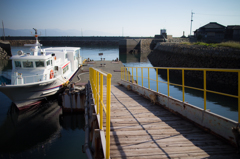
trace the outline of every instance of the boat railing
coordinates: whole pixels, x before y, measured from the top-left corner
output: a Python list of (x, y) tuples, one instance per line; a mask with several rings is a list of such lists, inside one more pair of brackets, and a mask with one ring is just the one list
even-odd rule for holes
[(38, 82), (45, 81), (49, 79), (47, 74), (41, 75), (26, 76), (22, 76), (22, 74), (20, 73), (16, 74), (18, 75), (13, 75), (13, 76), (12, 80), (13, 78), (12, 84), (15, 85), (22, 84), (26, 84)]

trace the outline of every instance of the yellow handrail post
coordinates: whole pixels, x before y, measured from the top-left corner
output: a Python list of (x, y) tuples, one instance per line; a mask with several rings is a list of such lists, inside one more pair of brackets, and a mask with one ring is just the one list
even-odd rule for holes
[(93, 76), (93, 83), (92, 88), (93, 86), (92, 92), (93, 90), (94, 103), (96, 103), (96, 102), (95, 98), (96, 100), (95, 93), (96, 95), (95, 90), (95, 70), (93, 68), (93, 74), (92, 72)]
[[(105, 158), (110, 158), (110, 122), (111, 104), (111, 79), (112, 75), (108, 73), (107, 75), (106, 73), (94, 68), (89, 68), (89, 78), (91, 83), (91, 87), (93, 95), (96, 113), (100, 115), (100, 130), (103, 130), (103, 108), (106, 114), (106, 131), (105, 135), (106, 139), (106, 145), (104, 155), (105, 153)], [(106, 95), (106, 106), (103, 102), (103, 76), (107, 77), (106, 78), (106, 90), (107, 88)]]
[(129, 69), (127, 67), (127, 81), (129, 81), (129, 70), (128, 72)]
[(168, 96), (170, 96), (169, 83), (169, 69), (167, 69), (167, 78), (168, 90)]
[(156, 81), (157, 93), (158, 91), (158, 68), (156, 68)]
[(96, 98), (97, 102), (97, 114), (99, 114), (99, 72), (97, 72), (97, 91), (96, 96), (97, 94), (97, 100)]
[(185, 102), (185, 89), (184, 84), (185, 86), (185, 82), (184, 79), (185, 81), (184, 76), (184, 69), (182, 69), (182, 90), (183, 98), (183, 102)]
[(126, 81), (128, 81), (128, 68), (126, 66)]
[[(97, 73), (96, 75), (97, 71), (95, 69), (94, 72), (94, 80), (96, 81), (94, 81), (95, 95), (95, 106), (97, 102), (97, 87), (96, 89), (97, 85), (97, 77), (96, 79)], [(98, 112), (97, 111), (97, 113), (98, 113)]]
[(129, 77), (128, 75), (128, 81), (130, 82), (131, 75), (130, 72), (130, 68), (128, 68), (129, 72), (128, 70)]
[(238, 123), (240, 123), (240, 70), (238, 73)]
[(138, 85), (138, 75), (137, 66), (136, 69), (136, 82)]
[(141, 72), (142, 84), (142, 88), (143, 86), (143, 68), (141, 68)]
[(124, 67), (124, 80), (126, 80), (126, 67)]
[(100, 129), (103, 130), (103, 104), (102, 106), (103, 100), (103, 76), (104, 75), (100, 74)]
[(150, 83), (149, 70), (149, 66), (148, 68), (148, 87), (150, 90)]
[(204, 81), (204, 110), (206, 110), (206, 70), (204, 68), (204, 79), (203, 77)]
[(132, 84), (133, 82), (134, 78), (133, 75), (134, 77), (133, 70), (133, 66), (132, 68)]
[(107, 77), (107, 106), (106, 121), (106, 158), (109, 159), (110, 155), (110, 115), (111, 107), (110, 109), (111, 105), (110, 106), (111, 102), (111, 79), (112, 75), (110, 74), (108, 74)]
[(124, 67), (121, 67), (121, 79), (123, 79), (122, 76), (122, 68)]

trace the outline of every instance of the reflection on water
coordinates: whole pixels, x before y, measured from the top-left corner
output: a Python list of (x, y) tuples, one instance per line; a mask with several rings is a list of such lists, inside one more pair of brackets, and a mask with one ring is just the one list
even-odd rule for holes
[(70, 130), (83, 129), (84, 127), (85, 122), (84, 121), (85, 119), (83, 114), (61, 114), (60, 117), (60, 125), (61, 125), (63, 129)]
[(16, 107), (13, 103), (9, 108), (4, 120), (0, 126), (0, 152), (1, 158), (20, 158), (18, 157), (27, 158), (56, 158), (54, 157), (62, 158), (66, 158), (66, 152), (71, 153), (72, 158), (86, 158), (86, 155), (81, 152), (81, 147), (84, 143), (84, 114), (73, 115), (69, 114), (69, 115), (62, 114), (62, 109), (58, 104), (57, 100), (53, 99), (49, 99), (48, 101), (44, 102), (36, 108), (32, 108), (24, 111), (19, 112)]
[(147, 63), (148, 61), (148, 57), (147, 59), (148, 53), (131, 54), (129, 53), (119, 53), (119, 58), (121, 62), (122, 60), (122, 63), (139, 63), (137, 62), (143, 63), (141, 62)]
[(14, 153), (40, 146), (45, 145), (45, 143), (51, 142), (57, 136), (59, 136), (60, 127), (59, 122), (59, 115), (61, 112), (61, 110), (57, 103), (52, 103), (52, 105), (46, 104), (37, 109), (29, 110), (23, 113), (19, 113), (14, 105), (11, 106), (9, 110), (6, 118), (0, 128), (0, 151), (4, 153)]

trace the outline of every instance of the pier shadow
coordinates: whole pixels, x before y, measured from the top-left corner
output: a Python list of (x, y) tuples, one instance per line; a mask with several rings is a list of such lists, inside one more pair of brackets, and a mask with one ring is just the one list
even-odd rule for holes
[[(227, 144), (216, 137), (208, 133), (197, 127), (192, 123), (184, 119), (180, 116), (176, 116), (176, 115), (163, 108), (161, 105), (153, 104), (149, 100), (142, 97), (133, 92), (128, 90), (124, 87), (120, 86), (115, 86), (117, 90), (124, 92), (125, 95), (136, 102), (136, 104), (128, 106), (125, 101), (116, 95), (112, 91), (112, 94), (118, 103), (125, 108), (130, 115), (135, 121), (136, 125), (131, 125), (128, 123), (122, 124), (122, 127), (114, 128), (112, 122), (111, 124), (115, 142), (119, 143), (118, 148), (119, 152), (125, 156), (127, 155), (126, 149), (132, 146), (136, 146), (143, 151), (147, 151), (150, 148), (155, 147), (156, 152), (156, 156), (160, 154), (165, 155), (166, 158), (179, 157), (176, 155), (188, 155), (184, 157), (199, 157), (197, 156), (204, 157), (215, 158), (220, 156), (231, 157), (240, 157), (240, 155), (236, 153), (236, 149)], [(131, 130), (136, 127), (141, 128), (138, 130), (144, 130), (150, 139), (143, 141), (135, 142), (132, 144), (121, 144), (120, 138), (117, 136), (118, 131), (124, 131)], [(144, 112), (138, 113), (134, 112), (138, 106), (146, 110), (149, 113)], [(148, 144), (148, 146), (144, 148), (144, 144)], [(134, 137), (134, 134), (128, 134), (133, 137)], [(126, 119), (123, 115), (121, 119)], [(156, 146), (160, 150), (156, 151)], [(180, 149), (184, 150), (183, 153)], [(176, 150), (176, 152), (172, 151)]]

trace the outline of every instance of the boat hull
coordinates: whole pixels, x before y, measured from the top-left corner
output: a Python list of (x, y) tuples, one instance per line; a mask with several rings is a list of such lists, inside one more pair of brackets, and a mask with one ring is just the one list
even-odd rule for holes
[(8, 98), (12, 100), (13, 103), (17, 106), (19, 110), (25, 109), (34, 105), (39, 104), (41, 100), (48, 96), (52, 95), (58, 92), (62, 85), (62, 84), (66, 82), (66, 80), (60, 79), (62, 77), (61, 76), (58, 78), (52, 79), (48, 81), (40, 82), (32, 84), (20, 85), (12, 85), (0, 86), (0, 91), (4, 93)]

